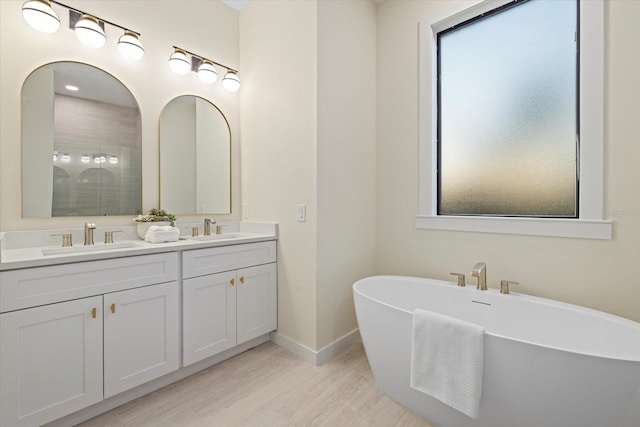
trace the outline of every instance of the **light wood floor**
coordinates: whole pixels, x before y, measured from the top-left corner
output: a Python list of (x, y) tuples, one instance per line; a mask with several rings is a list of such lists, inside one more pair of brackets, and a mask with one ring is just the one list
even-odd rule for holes
[(150, 426), (157, 427), (219, 427), (251, 426), (262, 427), (300, 426), (433, 427), (429, 423), (384, 396), (375, 384), (361, 343), (356, 343), (322, 366), (313, 366), (269, 342), (201, 372), (83, 423), (82, 427)]

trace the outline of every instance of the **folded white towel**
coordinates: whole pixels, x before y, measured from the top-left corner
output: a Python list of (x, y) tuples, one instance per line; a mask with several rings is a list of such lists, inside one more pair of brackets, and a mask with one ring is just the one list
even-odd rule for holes
[(412, 348), (410, 374), (410, 386), (437, 399), (472, 418), (476, 418), (478, 414), (482, 388), (484, 350), (483, 345), (485, 328), (468, 322), (425, 310), (416, 309), (413, 314)]
[(169, 226), (150, 226), (145, 235), (145, 241), (153, 243), (176, 242), (179, 238), (180, 232), (178, 228)]

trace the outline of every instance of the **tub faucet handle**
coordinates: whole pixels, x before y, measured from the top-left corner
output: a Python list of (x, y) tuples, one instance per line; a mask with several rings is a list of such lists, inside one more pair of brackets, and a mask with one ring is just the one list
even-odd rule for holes
[(465, 277), (465, 275), (460, 273), (451, 272), (450, 275), (458, 276), (457, 277), (457, 285), (461, 287), (462, 287), (466, 286)]
[(509, 285), (518, 285), (519, 283), (514, 281), (502, 280), (501, 279), (501, 283), (500, 292), (502, 294), (509, 294)]

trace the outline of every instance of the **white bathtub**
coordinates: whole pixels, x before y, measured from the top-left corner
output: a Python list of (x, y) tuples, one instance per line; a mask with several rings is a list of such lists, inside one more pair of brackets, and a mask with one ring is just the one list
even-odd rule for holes
[[(515, 293), (501, 295), (497, 290), (479, 291), (474, 286), (458, 287), (454, 283), (427, 279), (396, 276), (378, 276), (360, 280), (353, 285), (356, 312), (363, 343), (377, 384), (389, 397), (441, 427), (640, 427), (640, 324), (632, 321), (590, 309)], [(431, 397), (410, 388), (409, 375), (411, 343), (412, 311), (417, 308), (427, 309), (486, 327), (483, 384), (478, 418), (473, 419)]]

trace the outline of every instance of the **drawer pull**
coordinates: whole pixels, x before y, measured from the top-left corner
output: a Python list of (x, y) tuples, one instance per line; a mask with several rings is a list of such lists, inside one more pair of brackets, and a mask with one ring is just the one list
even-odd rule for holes
[(235, 278), (232, 278), (230, 282), (231, 286), (234, 286), (235, 284)]
[(112, 315), (113, 314), (117, 313), (116, 312), (116, 304), (114, 303), (112, 303), (110, 307)]
[(92, 317), (93, 318), (95, 319), (97, 316), (97, 308), (93, 307), (91, 311)]
[(244, 276), (242, 276), (240, 277), (240, 281), (243, 285), (245, 283), (245, 279)]

